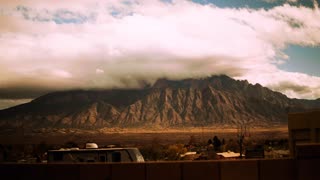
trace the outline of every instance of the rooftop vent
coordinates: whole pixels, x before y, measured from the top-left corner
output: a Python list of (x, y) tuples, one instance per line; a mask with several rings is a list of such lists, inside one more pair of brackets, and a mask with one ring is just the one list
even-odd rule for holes
[(115, 148), (117, 146), (115, 145), (108, 145), (107, 148)]
[(85, 148), (88, 149), (97, 149), (98, 147), (99, 146), (95, 143), (86, 143), (86, 144)]

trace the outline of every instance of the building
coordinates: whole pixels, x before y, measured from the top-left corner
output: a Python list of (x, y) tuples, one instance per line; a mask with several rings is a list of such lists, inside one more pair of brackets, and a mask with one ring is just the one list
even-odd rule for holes
[(263, 146), (259, 145), (261, 146), (258, 145), (258, 146), (251, 148), (246, 148), (245, 155), (246, 159), (259, 158), (265, 158), (264, 150)]
[[(217, 153), (217, 154), (220, 158), (218, 159), (236, 159), (240, 158), (240, 153), (236, 153), (231, 151), (226, 151), (228, 152)], [(243, 157), (246, 155), (242, 155)]]
[[(320, 110), (314, 110), (314, 111), (299, 113), (292, 113), (288, 114), (288, 123), (289, 139), (289, 143), (290, 153), (292, 157), (315, 156), (320, 156), (320, 152), (318, 152), (320, 149)], [(304, 155), (307, 151), (308, 153)]]

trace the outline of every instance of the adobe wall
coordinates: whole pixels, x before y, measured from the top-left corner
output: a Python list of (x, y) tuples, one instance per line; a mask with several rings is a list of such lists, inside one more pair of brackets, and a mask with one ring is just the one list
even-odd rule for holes
[(296, 157), (296, 145), (302, 144), (315, 143), (319, 143), (320, 145), (320, 111), (309, 111), (311, 112), (295, 113), (289, 113), (288, 116), (288, 124), (289, 140), (289, 144), (290, 152), (292, 157)]
[(208, 180), (320, 180), (320, 173), (319, 169), (320, 159), (306, 159), (302, 160), (286, 159), (274, 159), (272, 160), (243, 160), (221, 161), (169, 162), (124, 163), (100, 164), (99, 163), (91, 164), (0, 164), (0, 169), (1, 179), (39, 179), (52, 180), (57, 179), (80, 180), (90, 179), (99, 180), (155, 180), (159, 179), (164, 180), (191, 180), (195, 179)]

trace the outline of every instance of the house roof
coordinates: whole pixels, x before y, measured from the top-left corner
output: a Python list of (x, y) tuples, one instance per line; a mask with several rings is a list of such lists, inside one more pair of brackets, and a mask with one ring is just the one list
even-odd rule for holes
[[(217, 153), (217, 154), (222, 156), (226, 158), (231, 158), (240, 157), (240, 153), (236, 153), (231, 151), (226, 151), (228, 152)], [(243, 154), (242, 156), (244, 156)]]

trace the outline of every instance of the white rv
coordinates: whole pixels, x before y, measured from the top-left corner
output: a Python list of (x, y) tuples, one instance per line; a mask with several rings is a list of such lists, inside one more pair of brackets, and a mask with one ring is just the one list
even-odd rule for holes
[(144, 159), (140, 152), (137, 148), (98, 148), (97, 144), (93, 143), (87, 143), (85, 149), (73, 148), (62, 149), (56, 150), (49, 150), (48, 153), (48, 163), (69, 162), (144, 162)]

